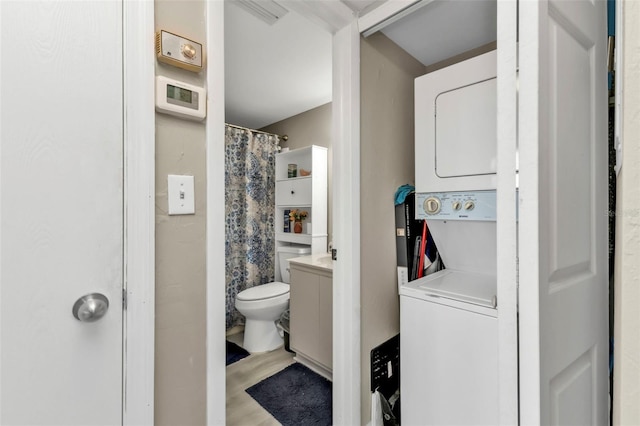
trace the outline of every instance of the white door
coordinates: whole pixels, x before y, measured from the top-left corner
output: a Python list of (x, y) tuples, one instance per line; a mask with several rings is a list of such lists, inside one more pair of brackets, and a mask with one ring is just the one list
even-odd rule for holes
[[(1, 1), (0, 6), (0, 151), (0, 181), (1, 377), (0, 424), (55, 424), (59, 425), (122, 424), (122, 385), (123, 167), (122, 3), (114, 1), (73, 1)], [(89, 293), (100, 293), (110, 300), (106, 314), (96, 322), (82, 322), (72, 316), (72, 308), (77, 299)]]
[(608, 425), (608, 368), (607, 151), (606, 2), (602, 0), (521, 2), (519, 13), (519, 127), (520, 183), (519, 226), (520, 416), (521, 424)]

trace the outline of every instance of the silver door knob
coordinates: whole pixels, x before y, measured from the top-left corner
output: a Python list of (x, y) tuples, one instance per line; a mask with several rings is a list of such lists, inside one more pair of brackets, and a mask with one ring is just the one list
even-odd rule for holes
[(78, 320), (82, 322), (94, 322), (102, 318), (108, 310), (109, 304), (107, 297), (99, 293), (93, 293), (80, 297), (75, 303), (72, 310), (73, 316)]

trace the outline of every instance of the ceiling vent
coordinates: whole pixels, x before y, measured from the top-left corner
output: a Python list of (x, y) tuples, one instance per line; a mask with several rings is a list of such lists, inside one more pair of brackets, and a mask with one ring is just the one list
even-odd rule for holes
[(244, 9), (268, 24), (272, 25), (288, 13), (288, 10), (272, 0), (234, 0), (232, 3)]

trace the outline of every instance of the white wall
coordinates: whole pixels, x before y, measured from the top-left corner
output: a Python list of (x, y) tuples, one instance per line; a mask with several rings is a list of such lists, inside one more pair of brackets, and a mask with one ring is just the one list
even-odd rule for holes
[(623, 165), (617, 185), (616, 231), (615, 290), (615, 323), (614, 334), (615, 344), (614, 367), (614, 412), (613, 425), (640, 425), (640, 263), (638, 259), (640, 252), (640, 82), (640, 26), (640, 2), (632, 1), (617, 2), (624, 7), (623, 26), (624, 30), (623, 101), (623, 114), (621, 128), (623, 139)]

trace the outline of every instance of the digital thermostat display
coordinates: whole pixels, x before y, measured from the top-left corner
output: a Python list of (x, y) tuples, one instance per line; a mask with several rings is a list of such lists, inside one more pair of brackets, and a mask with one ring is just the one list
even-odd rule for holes
[(194, 109), (198, 109), (198, 93), (188, 89), (182, 88), (169, 84), (166, 85), (167, 91), (167, 102), (176, 105), (181, 105), (188, 108)]
[(183, 102), (192, 103), (192, 96), (193, 92), (189, 90), (180, 88), (169, 84), (167, 86), (167, 96), (172, 99), (179, 100)]
[(156, 111), (184, 118), (196, 120), (202, 120), (206, 115), (205, 106), (205, 102), (206, 97), (204, 88), (193, 86), (186, 83), (175, 81), (159, 75), (156, 80)]

